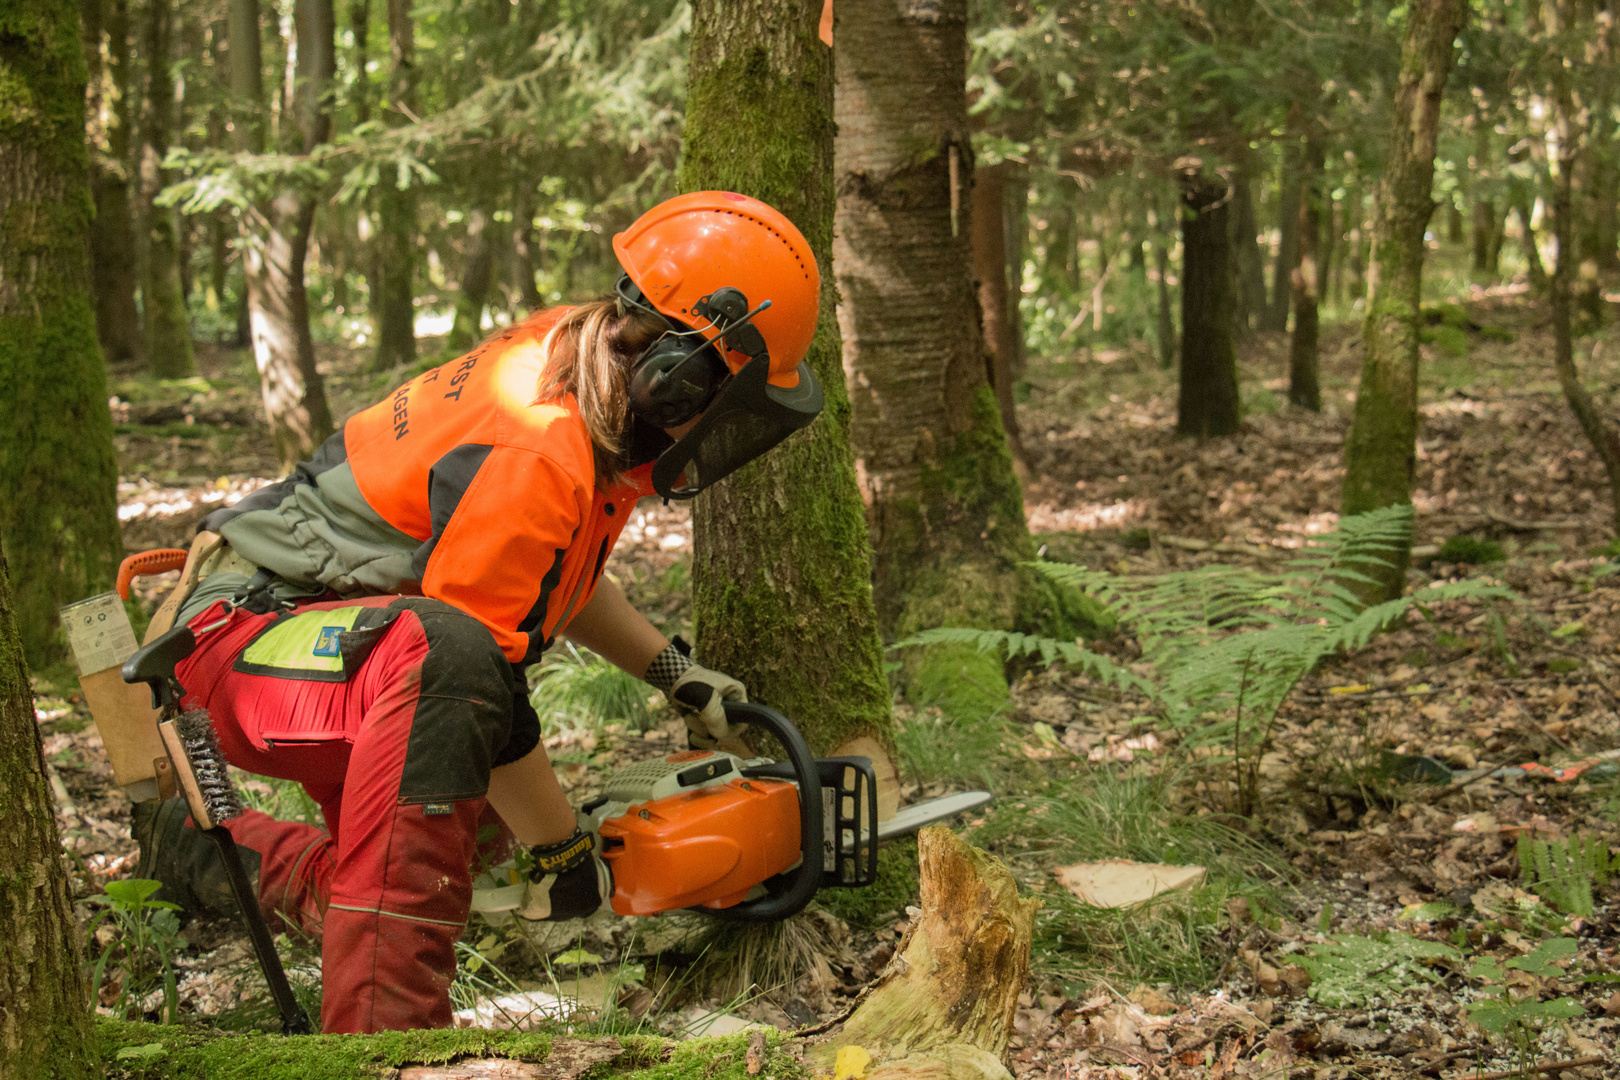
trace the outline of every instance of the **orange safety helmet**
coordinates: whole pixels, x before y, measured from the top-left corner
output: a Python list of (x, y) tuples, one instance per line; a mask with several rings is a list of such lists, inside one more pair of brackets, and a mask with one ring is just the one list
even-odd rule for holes
[[(785, 215), (759, 200), (729, 191), (700, 191), (678, 196), (653, 207), (611, 241), (622, 269), (654, 309), (679, 323), (700, 328), (708, 321), (693, 310), (700, 300), (727, 286), (742, 290), (751, 309), (768, 300), (771, 304), (753, 320), (770, 352), (769, 384), (787, 389), (799, 385), (799, 369), (814, 335), (819, 314), (820, 280), (818, 268), (807, 240)], [(750, 357), (728, 348), (722, 354), (727, 367), (736, 375)]]

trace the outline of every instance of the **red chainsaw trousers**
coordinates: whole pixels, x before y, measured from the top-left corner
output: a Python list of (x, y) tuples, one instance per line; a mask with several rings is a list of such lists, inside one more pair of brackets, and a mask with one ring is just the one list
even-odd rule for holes
[[(177, 668), (187, 707), (209, 710), (227, 760), (246, 771), (300, 782), (324, 812), (326, 831), (249, 811), (227, 825), (239, 844), (259, 854), (259, 901), (266, 915), (322, 938), (322, 1030), (330, 1033), (450, 1026), (449, 990), (456, 968), (454, 949), (470, 911), (471, 871), (481, 821), (498, 822), (484, 802), (492, 759), (506, 744), (516, 677), (486, 628), (453, 606), (425, 598), (385, 596), (301, 605), (293, 611), (256, 615), (237, 609), (224, 626), (198, 633), (198, 649)], [(218, 603), (188, 622), (195, 632), (227, 617)]]

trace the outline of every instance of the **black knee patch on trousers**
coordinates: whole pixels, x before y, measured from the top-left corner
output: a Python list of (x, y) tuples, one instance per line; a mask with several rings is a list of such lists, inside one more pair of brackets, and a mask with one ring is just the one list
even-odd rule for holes
[(412, 723), (400, 790), (400, 803), (425, 805), (430, 813), (440, 804), (486, 795), (492, 764), (505, 748), (511, 732), (513, 702), (518, 693), (512, 668), (486, 626), (451, 604), (424, 598), (403, 598), (388, 606), (415, 613), (427, 637), (428, 651), (423, 661), (419, 701)]

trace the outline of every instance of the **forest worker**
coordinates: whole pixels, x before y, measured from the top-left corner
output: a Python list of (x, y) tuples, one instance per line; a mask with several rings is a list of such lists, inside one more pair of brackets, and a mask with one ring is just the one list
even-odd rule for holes
[[(219, 551), (193, 554), (204, 574), (178, 611), (199, 642), (177, 671), (188, 708), (208, 708), (229, 762), (253, 773), (299, 781), (323, 812), (326, 831), (249, 811), (228, 826), (257, 869), (261, 909), (322, 937), (323, 1031), (350, 1032), (449, 1025), (455, 944), (469, 914), (472, 862), (481, 827), (502, 822), (532, 856), (527, 916), (560, 919), (589, 916), (612, 889), (550, 766), (522, 672), (561, 633), (670, 695), (693, 682), (711, 687), (708, 706), (686, 717), (695, 745), (730, 737), (720, 699), (745, 699), (740, 681), (696, 664), (634, 609), (602, 569), (639, 497), (689, 498), (812, 421), (821, 408), (822, 391), (804, 359), (817, 323), (820, 279), (808, 242), (780, 212), (736, 193), (702, 192), (673, 198), (648, 212), (612, 241), (622, 271), (614, 297), (534, 314), (462, 357), (422, 374), (352, 419), (289, 477), (205, 518), (200, 536), (223, 538)], [(233, 911), (222, 866), (177, 799), (136, 808), (141, 876), (161, 880), (169, 897), (189, 910)]]

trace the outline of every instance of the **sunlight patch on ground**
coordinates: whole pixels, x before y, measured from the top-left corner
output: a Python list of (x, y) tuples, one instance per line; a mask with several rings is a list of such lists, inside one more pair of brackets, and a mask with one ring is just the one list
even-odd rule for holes
[(121, 481), (118, 486), (119, 503), (118, 516), (120, 523), (143, 518), (158, 518), (186, 512), (199, 505), (232, 506), (249, 494), (273, 482), (269, 479), (252, 477), (238, 478), (222, 477), (212, 484), (190, 487), (160, 487), (146, 480)]
[(1419, 411), (1425, 417), (1453, 416), (1466, 415), (1484, 419), (1491, 416), (1491, 409), (1485, 402), (1468, 399), (1454, 399), (1421, 405)]
[(1026, 511), (1028, 526), (1032, 533), (1087, 532), (1102, 528), (1117, 528), (1143, 519), (1147, 511), (1147, 500), (1130, 499), (1108, 503), (1087, 503), (1067, 508), (1058, 508), (1049, 503), (1036, 504)]

